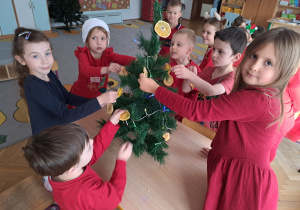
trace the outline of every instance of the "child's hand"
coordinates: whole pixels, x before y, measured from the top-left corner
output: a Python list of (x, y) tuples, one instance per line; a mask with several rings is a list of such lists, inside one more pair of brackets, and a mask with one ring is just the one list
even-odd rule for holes
[(194, 66), (189, 66), (187, 69), (197, 75), (198, 73), (198, 69)]
[(138, 81), (140, 85), (140, 89), (145, 92), (152, 93), (154, 94), (156, 90), (159, 86), (153, 79), (145, 77), (143, 72), (142, 74), (141, 72), (139, 80)]
[(116, 63), (113, 63), (109, 65), (108, 69), (108, 73), (112, 72), (117, 73), (121, 70), (121, 65), (120, 65)]
[(119, 160), (123, 160), (123, 161), (127, 162), (130, 157), (132, 153), (132, 147), (133, 147), (132, 143), (128, 142), (125, 142), (121, 147), (118, 153), (117, 159)]
[(111, 115), (110, 120), (115, 126), (118, 122), (119, 124), (120, 116), (120, 115), (124, 113), (125, 111), (126, 110), (116, 109), (118, 110), (114, 110), (116, 111)]
[(111, 103), (115, 103), (117, 98), (117, 92), (115, 91), (108, 91), (97, 97), (98, 103), (99, 103), (101, 107), (103, 107), (107, 104)]
[(190, 74), (193, 73), (183, 65), (175, 65), (177, 66), (173, 66), (171, 69), (172, 73), (173, 71), (174, 73), (175, 74), (177, 78), (185, 79), (189, 79), (190, 76), (194, 76)]

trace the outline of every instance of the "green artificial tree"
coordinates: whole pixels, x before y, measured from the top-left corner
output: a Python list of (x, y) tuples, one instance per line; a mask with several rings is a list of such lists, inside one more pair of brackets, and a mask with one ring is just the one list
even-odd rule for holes
[(77, 0), (50, 0), (49, 13), (50, 17), (54, 19), (56, 23), (57, 22), (63, 22), (65, 25), (64, 29), (65, 29), (70, 32), (70, 29), (72, 29), (73, 22), (74, 24), (75, 22), (78, 27), (78, 22), (82, 23), (81, 18), (82, 11), (81, 13), (80, 11), (81, 7), (79, 1)]
[[(168, 148), (167, 141), (164, 137), (169, 136), (176, 127), (176, 121), (174, 118), (174, 113), (158, 101), (155, 98), (152, 94), (146, 93), (140, 90), (138, 80), (140, 74), (145, 73), (149, 77), (154, 78), (159, 85), (164, 85), (164, 80), (171, 77), (169, 74), (169, 69), (166, 69), (165, 65), (170, 59), (157, 55), (161, 44), (153, 26), (150, 39), (145, 39), (142, 33), (138, 33), (139, 48), (145, 51), (144, 55), (137, 55), (137, 60), (131, 63), (131, 65), (126, 68), (120, 77), (121, 81), (120, 87), (127, 87), (130, 92), (124, 92), (113, 106), (114, 109), (123, 109), (128, 110), (130, 114), (130, 118), (125, 121), (120, 121), (120, 128), (116, 134), (116, 137), (120, 137), (125, 141), (129, 141), (133, 143), (133, 153), (137, 156), (142, 155), (144, 151), (151, 155), (154, 159), (162, 164), (165, 163), (164, 158), (169, 154), (163, 150)], [(157, 0), (154, 3), (154, 26), (162, 18), (160, 6)], [(102, 126), (106, 123), (103, 119), (97, 122)]]

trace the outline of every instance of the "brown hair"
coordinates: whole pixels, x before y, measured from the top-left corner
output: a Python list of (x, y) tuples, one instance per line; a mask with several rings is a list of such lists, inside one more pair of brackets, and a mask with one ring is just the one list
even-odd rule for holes
[(107, 39), (108, 39), (108, 33), (103, 27), (97, 26), (95, 27), (90, 30), (86, 39), (86, 42), (85, 42), (88, 46), (88, 40), (90, 39), (91, 35), (95, 29), (97, 29), (101, 31), (105, 34)]
[(88, 135), (84, 129), (78, 125), (74, 124), (67, 124), (63, 125), (50, 127), (46, 129), (39, 134), (30, 138), (27, 145), (23, 148), (24, 154), (31, 168), (38, 174), (44, 176), (57, 176), (62, 174), (74, 166), (79, 163), (81, 155), (86, 145), (89, 141)]
[(176, 35), (181, 34), (187, 35), (188, 40), (192, 43), (192, 46), (195, 46), (196, 40), (195, 33), (192, 29), (184, 28), (182, 29), (181, 29), (175, 32), (173, 36), (176, 34)]
[(181, 13), (185, 8), (185, 4), (181, 3), (181, 1), (179, 0), (172, 0), (168, 2), (167, 7), (167, 8), (170, 7), (174, 7), (179, 6), (181, 9)]
[(204, 20), (204, 24), (209, 24), (215, 27), (216, 31), (219, 31), (225, 28), (226, 21), (227, 21), (226, 19), (219, 21), (217, 18), (213, 17), (212, 18), (206, 19)]
[[(24, 46), (29, 43), (37, 43), (42, 42), (44, 41), (49, 42), (51, 49), (51, 44), (45, 34), (40, 31), (32, 29), (22, 28), (24, 27), (18, 27), (15, 31), (14, 37), (13, 44), (12, 54), (14, 58), (14, 68), (16, 73), (18, 77), (18, 84), (20, 88), (20, 95), (21, 97), (25, 102), (27, 104), (24, 91), (24, 83), (26, 78), (29, 73), (29, 68), (25, 65), (23, 65), (16, 60), (14, 56), (20, 56), (23, 60), (24, 56)], [(29, 32), (30, 33), (25, 33), (25, 32)]]
[(237, 27), (239, 27), (243, 24), (241, 23), (246, 23), (246, 19), (242, 16), (237, 16), (239, 17), (235, 18), (232, 24), (232, 26)]
[(280, 116), (273, 124), (278, 121), (281, 123), (284, 114), (283, 109), (283, 94), (284, 90), (288, 83), (291, 76), (295, 74), (299, 63), (300, 57), (300, 34), (290, 29), (279, 27), (280, 28), (275, 28), (263, 33), (254, 40), (246, 49), (245, 54), (236, 72), (236, 76), (233, 91), (237, 91), (243, 89), (247, 86), (243, 80), (241, 73), (241, 70), (247, 59), (256, 51), (264, 47), (269, 44), (274, 44), (276, 59), (276, 71), (274, 76), (274, 80), (269, 84), (265, 86), (265, 88), (272, 87), (279, 91), (271, 97), (279, 97), (281, 105), (281, 109)]

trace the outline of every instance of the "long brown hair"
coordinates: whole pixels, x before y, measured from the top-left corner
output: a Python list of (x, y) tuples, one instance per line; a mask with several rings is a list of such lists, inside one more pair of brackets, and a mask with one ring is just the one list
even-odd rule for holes
[(29, 73), (29, 69), (27, 65), (23, 65), (16, 60), (14, 56), (20, 56), (23, 60), (24, 58), (24, 46), (27, 44), (32, 42), (35, 43), (43, 42), (44, 41), (49, 42), (51, 49), (51, 44), (45, 34), (40, 31), (32, 29), (22, 28), (24, 27), (19, 27), (15, 30), (15, 34), (14, 36), (12, 54), (14, 58), (14, 68), (17, 74), (18, 78), (18, 84), (20, 88), (20, 95), (21, 97), (25, 102), (27, 105), (24, 90), (24, 83), (26, 78)]
[(272, 95), (267, 95), (273, 97), (279, 97), (281, 105), (281, 109), (280, 116), (273, 124), (278, 121), (281, 123), (283, 116), (284, 112), (283, 95), (285, 89), (290, 79), (296, 72), (299, 64), (300, 58), (300, 34), (290, 29), (279, 27), (270, 30), (262, 34), (253, 41), (247, 48), (244, 56), (236, 72), (235, 85), (234, 83), (233, 91), (237, 91), (243, 89), (248, 86), (243, 80), (241, 73), (241, 70), (247, 59), (256, 51), (264, 47), (269, 44), (274, 44), (276, 60), (276, 70), (273, 81), (269, 84), (262, 88), (273, 88), (278, 91)]
[(81, 155), (85, 147), (89, 141), (89, 137), (85, 130), (81, 126), (74, 124), (66, 124), (62, 125), (50, 127), (44, 130), (39, 134), (30, 138), (26, 146), (23, 147), (24, 155), (28, 162), (31, 168), (38, 174), (44, 176), (57, 176), (62, 174), (74, 166), (79, 163)]

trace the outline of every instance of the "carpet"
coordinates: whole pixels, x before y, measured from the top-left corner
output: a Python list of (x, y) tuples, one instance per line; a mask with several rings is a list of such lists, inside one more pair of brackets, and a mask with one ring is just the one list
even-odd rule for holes
[[(19, 89), (16, 78), (15, 80), (3, 81), (0, 82), (0, 96), (1, 100), (0, 107), (0, 149), (4, 148), (24, 140), (31, 136), (31, 130), (26, 107), (19, 95)], [(48, 37), (52, 45), (54, 58), (57, 62), (58, 66), (58, 75), (60, 80), (65, 86), (69, 87), (77, 80), (78, 74), (78, 63), (77, 59), (74, 55), (74, 51), (78, 46), (83, 47), (81, 32), (81, 26), (74, 30), (78, 33), (64, 33), (62, 30), (53, 28), (53, 34)], [(146, 22), (139, 20), (131, 20), (129, 21), (124, 21), (124, 24), (120, 25), (110, 25), (111, 38), (110, 42), (110, 46), (114, 48), (114, 52), (127, 55), (134, 56), (143, 52), (137, 47), (137, 33), (142, 32), (146, 38), (151, 36), (151, 31), (152, 23)], [(203, 57), (207, 46), (202, 44), (202, 37), (196, 37), (197, 43), (191, 57), (198, 65)], [(0, 40), (0, 48), (6, 47), (11, 47), (12, 43), (12, 39), (6, 39), (4, 40)], [(112, 87), (117, 86), (119, 81), (119, 78), (117, 74), (110, 74), (110, 79), (113, 83)]]

